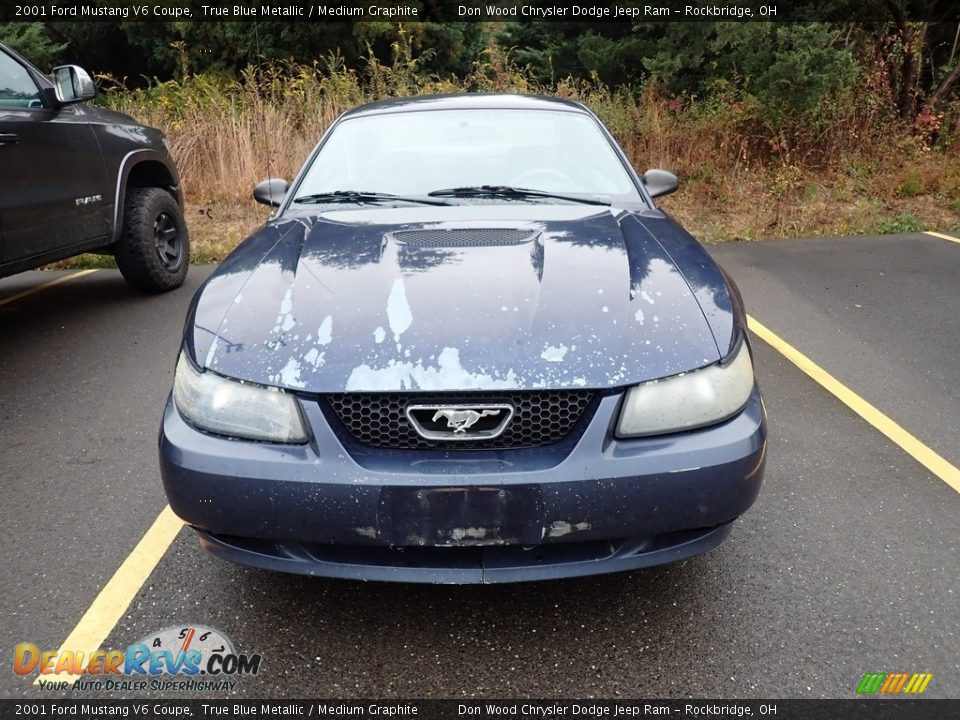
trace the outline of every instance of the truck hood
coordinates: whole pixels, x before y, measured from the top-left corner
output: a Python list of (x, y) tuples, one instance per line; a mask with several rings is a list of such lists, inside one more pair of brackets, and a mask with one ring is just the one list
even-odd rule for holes
[(716, 362), (722, 356), (697, 298), (669, 255), (635, 213), (592, 206), (501, 204), (442, 207), (351, 209), (290, 217), (270, 222), (235, 250), (197, 293), (186, 332), (187, 347), (196, 363), (226, 376), (306, 392), (603, 388), (627, 385), (684, 372)]

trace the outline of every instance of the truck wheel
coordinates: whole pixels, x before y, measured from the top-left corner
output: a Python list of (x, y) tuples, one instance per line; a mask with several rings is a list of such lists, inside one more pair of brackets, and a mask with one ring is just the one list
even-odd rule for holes
[(114, 249), (117, 265), (126, 281), (135, 288), (145, 293), (158, 293), (168, 291), (180, 286), (186, 277), (189, 264), (189, 239), (181, 209), (171, 194), (161, 188), (131, 188), (127, 193), (124, 207), (122, 233)]

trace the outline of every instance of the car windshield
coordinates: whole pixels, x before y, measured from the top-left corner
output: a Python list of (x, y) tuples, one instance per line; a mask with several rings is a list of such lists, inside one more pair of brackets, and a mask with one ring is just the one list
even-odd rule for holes
[[(579, 112), (538, 110), (462, 109), (411, 111), (349, 118), (336, 126), (312, 162), (294, 196), (299, 197), (351, 190), (414, 196), (441, 190), (484, 187), (533, 189), (541, 192), (636, 202), (643, 201), (616, 152), (594, 119)], [(516, 193), (508, 196), (513, 201), (524, 198)]]

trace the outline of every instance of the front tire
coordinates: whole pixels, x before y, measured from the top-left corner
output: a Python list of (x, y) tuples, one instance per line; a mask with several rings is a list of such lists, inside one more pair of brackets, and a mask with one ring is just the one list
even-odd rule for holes
[(131, 188), (127, 193), (124, 208), (122, 234), (114, 249), (118, 268), (126, 281), (135, 288), (146, 293), (159, 293), (168, 291), (180, 286), (184, 281), (189, 265), (189, 239), (181, 208), (170, 193), (160, 188)]

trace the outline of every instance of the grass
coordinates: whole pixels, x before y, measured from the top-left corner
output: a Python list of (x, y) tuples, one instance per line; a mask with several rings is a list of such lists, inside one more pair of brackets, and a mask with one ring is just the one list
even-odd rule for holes
[[(345, 109), (374, 99), (455, 91), (540, 93), (579, 100), (597, 112), (615, 135), (638, 170), (654, 167), (670, 168), (682, 178), (679, 192), (662, 200), (662, 206), (704, 242), (809, 236), (830, 236), (937, 229), (950, 232), (960, 226), (960, 108), (956, 104), (942, 127), (953, 127), (934, 141), (897, 122), (891, 115), (881, 89), (865, 87), (845, 102), (827, 103), (816, 118), (788, 118), (773, 126), (744, 97), (666, 98), (655, 84), (642, 88), (610, 88), (596, 81), (567, 79), (548, 87), (536, 84), (524, 70), (514, 66), (495, 48), (463, 79), (446, 79), (424, 75), (408, 49), (400, 46), (393, 66), (383, 66), (371, 58), (362, 73), (345, 67), (335, 57), (310, 65), (274, 65), (258, 70), (250, 68), (238, 79), (201, 74), (128, 92), (119, 81), (103, 78), (105, 104), (165, 131), (181, 174), (195, 262), (217, 262), (269, 216), (269, 210), (251, 200), (252, 185), (270, 175), (291, 178), (325, 129)], [(73, 266), (105, 261), (101, 256), (86, 256), (66, 262)]]

